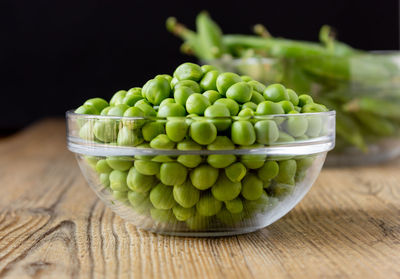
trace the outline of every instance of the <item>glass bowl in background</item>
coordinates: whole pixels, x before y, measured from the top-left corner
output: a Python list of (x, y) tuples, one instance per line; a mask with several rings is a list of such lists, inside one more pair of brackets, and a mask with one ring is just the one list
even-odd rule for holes
[(311, 94), (316, 101), (325, 105), (337, 111), (337, 136), (335, 150), (328, 155), (327, 165), (355, 165), (377, 163), (383, 162), (400, 156), (400, 52), (392, 51), (372, 52), (365, 54), (354, 55), (350, 57), (334, 58), (308, 57), (293, 59), (282, 58), (278, 59), (261, 57), (237, 58), (226, 56), (218, 60), (206, 62), (212, 64), (224, 71), (232, 71), (242, 75), (248, 75), (255, 79), (267, 84), (277, 82), (295, 90), (299, 94)]
[[(335, 112), (276, 115), (253, 117), (233, 117), (217, 118), (195, 117), (168, 118), (120, 117), (76, 114), (71, 111), (67, 113), (67, 143), (69, 150), (75, 153), (81, 170), (89, 185), (101, 200), (118, 215), (138, 227), (150, 231), (164, 234), (188, 236), (216, 236), (240, 234), (254, 231), (273, 223), (291, 210), (306, 194), (316, 179), (323, 165), (327, 152), (333, 148), (335, 143)], [(150, 148), (143, 138), (146, 127), (154, 125), (164, 126), (169, 121), (178, 121), (185, 121), (189, 126), (198, 121), (209, 121), (213, 123), (247, 121), (254, 125), (260, 121), (270, 121), (275, 123), (279, 137), (257, 137), (258, 144), (215, 149), (205, 146), (198, 148), (179, 148), (172, 146), (168, 149), (160, 149)], [(303, 136), (295, 138), (288, 133), (287, 123), (293, 120), (308, 123), (306, 132)], [(128, 132), (131, 140), (125, 141), (126, 136)], [(224, 135), (230, 137), (229, 129)], [(190, 133), (185, 140), (190, 142)], [(260, 131), (268, 135), (269, 131)]]

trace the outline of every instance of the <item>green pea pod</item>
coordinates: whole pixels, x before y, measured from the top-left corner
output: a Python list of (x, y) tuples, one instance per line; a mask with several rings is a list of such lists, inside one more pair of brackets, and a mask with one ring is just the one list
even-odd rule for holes
[(201, 42), (200, 44), (200, 39), (196, 33), (177, 21), (175, 17), (169, 17), (166, 21), (166, 27), (168, 31), (169, 31), (180, 38), (185, 41), (185, 45), (184, 50), (187, 49), (186, 50), (190, 48), (199, 59), (207, 59), (208, 55), (206, 50), (203, 48)]
[(338, 113), (336, 116), (336, 131), (338, 135), (348, 142), (354, 145), (364, 152), (368, 151), (367, 147), (361, 132), (357, 124), (352, 117), (351, 117), (344, 113)]
[(371, 131), (375, 134), (379, 136), (390, 136), (394, 134), (396, 130), (395, 126), (388, 120), (382, 117), (367, 112), (359, 111), (361, 112), (356, 112), (355, 115), (360, 122)]
[(206, 12), (202, 12), (197, 15), (196, 21), (196, 26), (200, 43), (207, 56), (206, 59), (214, 59), (220, 57), (224, 49), (222, 41), (222, 32), (220, 28), (209, 16)]
[(363, 111), (372, 113), (380, 116), (389, 118), (400, 119), (400, 104), (385, 100), (368, 97), (361, 98), (355, 99), (348, 103), (343, 106), (344, 111), (353, 112)]

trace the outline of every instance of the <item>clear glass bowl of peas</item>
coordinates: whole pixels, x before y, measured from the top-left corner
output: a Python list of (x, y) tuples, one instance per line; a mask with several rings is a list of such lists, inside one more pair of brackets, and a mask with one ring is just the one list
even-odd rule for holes
[(173, 76), (165, 74), (156, 76), (142, 86), (116, 92), (109, 101), (99, 98), (91, 98), (74, 111), (67, 112), (67, 143), (70, 150), (75, 153), (83, 174), (99, 198), (121, 217), (146, 230), (166, 234), (193, 236), (214, 236), (239, 234), (254, 231), (270, 224), (289, 212), (305, 195), (319, 174), (327, 153), (335, 144), (335, 111), (329, 111), (324, 105), (315, 103), (310, 95), (300, 95), (280, 84), (266, 86), (248, 77), (229, 72), (221, 72), (211, 65), (200, 66), (192, 63), (185, 63), (177, 67)]
[(327, 165), (354, 165), (380, 163), (400, 156), (400, 53), (396, 51), (377, 51), (371, 52), (354, 53), (350, 56), (339, 57), (311, 56), (286, 57), (280, 58), (256, 57), (233, 58), (228, 56), (209, 62), (224, 71), (230, 71), (243, 75), (247, 75), (266, 84), (281, 83), (299, 93), (309, 94), (317, 101), (337, 112), (337, 136), (335, 149), (327, 158)]
[[(138, 227), (146, 230), (165, 234), (189, 236), (216, 236), (240, 234), (255, 231), (276, 221), (292, 209), (306, 194), (316, 179), (324, 162), (326, 154), (334, 146), (335, 120), (335, 112), (326, 112), (297, 115), (278, 115), (242, 118), (238, 117), (213, 118), (197, 117), (170, 118), (166, 119), (137, 117), (135, 118), (77, 114), (71, 111), (67, 113), (68, 131), (68, 148), (75, 153), (81, 170), (89, 185), (101, 200), (117, 214)], [(162, 131), (170, 124), (194, 127), (207, 122), (225, 125), (233, 125), (241, 121), (255, 125), (259, 123), (278, 123), (278, 138), (270, 134), (267, 140), (247, 146), (234, 144), (228, 136), (218, 135), (213, 140), (208, 132), (203, 136), (204, 144), (199, 144), (188, 136), (175, 138), (176, 142), (170, 142), (165, 134), (160, 134), (151, 140), (152, 147), (145, 141), (135, 146), (135, 142), (144, 136), (148, 139)], [(317, 131), (309, 131), (310, 138), (294, 138), (287, 133), (286, 128), (281, 130), (292, 118), (299, 122), (299, 118), (317, 124)], [(123, 141), (117, 139), (125, 138), (127, 129), (134, 131)], [(192, 129), (192, 137), (202, 138)], [(103, 139), (108, 138), (105, 143), (97, 139), (96, 135)], [(107, 142), (113, 139), (118, 142)]]

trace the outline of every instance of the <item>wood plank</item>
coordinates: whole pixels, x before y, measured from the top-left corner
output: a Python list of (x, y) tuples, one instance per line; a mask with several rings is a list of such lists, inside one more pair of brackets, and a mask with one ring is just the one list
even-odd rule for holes
[(3, 190), (0, 196), (0, 278), (229, 278), (400, 278), (400, 160), (381, 166), (324, 169), (311, 191), (298, 206), (286, 216), (269, 227), (254, 233), (239, 236), (215, 238), (193, 238), (162, 236), (140, 230), (125, 222), (105, 207), (90, 190), (80, 172), (73, 155), (66, 149), (64, 120), (46, 120), (36, 124), (19, 134), (0, 140), (0, 184)]

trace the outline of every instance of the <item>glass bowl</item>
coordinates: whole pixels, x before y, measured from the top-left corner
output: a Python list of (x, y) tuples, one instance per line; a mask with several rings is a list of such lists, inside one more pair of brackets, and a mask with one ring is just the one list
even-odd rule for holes
[(337, 112), (337, 141), (335, 150), (331, 152), (327, 159), (327, 165), (356, 165), (378, 163), (390, 160), (400, 155), (400, 51), (376, 51), (339, 58), (320, 57), (284, 58), (279, 59), (262, 57), (236, 58), (226, 56), (218, 60), (206, 62), (212, 64), (224, 71), (232, 71), (242, 75), (248, 75), (255, 79), (267, 84), (277, 82), (295, 90), (299, 94), (311, 94), (316, 101), (325, 105)]
[[(141, 117), (119, 117), (77, 114), (69, 110), (66, 115), (67, 121), (67, 143), (69, 150), (75, 154), (81, 170), (89, 185), (101, 200), (118, 215), (138, 227), (150, 231), (163, 234), (187, 236), (217, 236), (241, 234), (254, 231), (273, 223), (291, 210), (306, 194), (316, 179), (323, 165), (327, 152), (333, 148), (335, 143), (335, 112), (312, 113), (253, 117), (227, 117), (221, 118), (191, 117), (171, 117), (166, 119)], [(273, 136), (267, 128), (258, 131), (256, 138), (258, 142), (249, 146), (221, 144), (216, 147), (215, 142), (231, 137), (229, 131), (219, 132), (217, 140), (208, 145), (199, 145), (190, 140), (190, 133), (179, 143), (164, 149), (151, 148), (145, 141), (150, 139), (147, 127), (156, 126), (163, 127), (171, 121), (183, 121), (192, 127), (197, 121), (206, 121), (214, 124), (241, 121), (249, 122), (253, 126), (262, 121), (276, 127), (279, 137)], [(289, 134), (288, 126), (290, 121), (299, 121), (308, 124), (305, 134), (296, 138)]]

